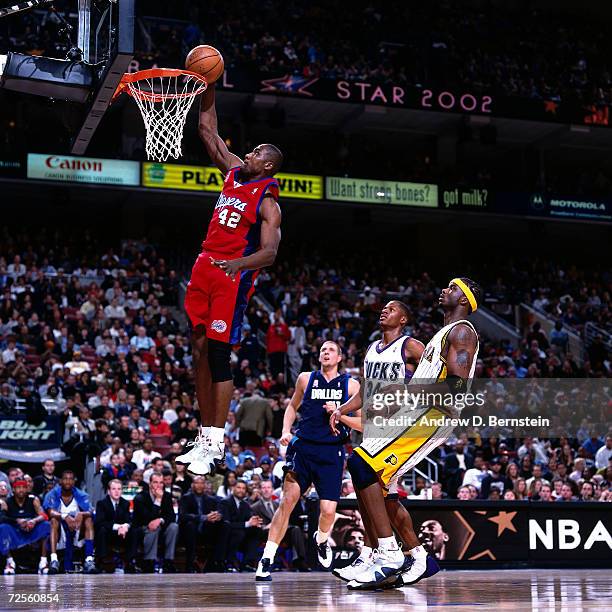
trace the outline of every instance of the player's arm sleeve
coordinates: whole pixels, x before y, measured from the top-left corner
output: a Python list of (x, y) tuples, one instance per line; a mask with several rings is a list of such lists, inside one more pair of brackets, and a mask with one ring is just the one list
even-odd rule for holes
[(200, 137), (204, 143), (211, 160), (219, 169), (224, 175), (230, 168), (242, 165), (242, 160), (237, 156), (230, 152), (225, 142), (218, 134), (218, 125), (215, 104), (215, 89), (214, 84), (211, 84), (201, 97), (199, 124), (199, 133)]

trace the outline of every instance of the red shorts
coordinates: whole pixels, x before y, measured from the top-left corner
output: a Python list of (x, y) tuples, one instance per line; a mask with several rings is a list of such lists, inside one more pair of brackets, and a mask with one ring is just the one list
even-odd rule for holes
[(254, 282), (258, 271), (250, 270), (245, 270), (236, 275), (233, 281), (224, 271), (210, 263), (211, 254), (203, 252), (198, 256), (192, 270), (191, 278), (187, 287), (184, 304), (186, 312), (190, 319), (192, 326), (205, 325), (207, 338), (237, 345), (241, 339), (241, 333), (244, 313), (249, 299), (254, 291)]

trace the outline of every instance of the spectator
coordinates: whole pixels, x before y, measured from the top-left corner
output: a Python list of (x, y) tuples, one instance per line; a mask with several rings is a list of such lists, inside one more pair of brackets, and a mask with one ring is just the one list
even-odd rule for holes
[(469, 452), (465, 452), (465, 445), (462, 440), (458, 440), (455, 446), (455, 452), (449, 454), (445, 457), (444, 464), (444, 470), (447, 476), (447, 489), (451, 497), (455, 497), (455, 492), (463, 480), (464, 475), (467, 470), (473, 468), (474, 464), (474, 460), (472, 456)]
[(271, 408), (269, 402), (258, 393), (250, 397), (246, 397), (241, 402), (236, 414), (237, 422), (240, 428), (240, 444), (243, 446), (254, 446), (258, 447), (262, 445), (263, 437), (269, 433), (272, 426), (273, 417)]
[(251, 571), (255, 571), (257, 563), (257, 548), (260, 541), (261, 533), (259, 529), (263, 523), (261, 517), (253, 515), (251, 508), (245, 500), (247, 496), (247, 486), (245, 482), (239, 480), (234, 486), (232, 494), (220, 502), (220, 509), (224, 519), (229, 525), (230, 529), (226, 548), (223, 552), (223, 556), (228, 562), (228, 571), (237, 571), (239, 567), (236, 554), (239, 549), (244, 550), (244, 561), (239, 569)]
[(269, 360), (271, 373), (272, 377), (276, 377), (280, 373), (285, 373), (286, 369), (286, 360), (291, 332), (282, 317), (280, 310), (276, 312), (275, 322), (270, 324), (266, 336), (266, 347)]
[(136, 335), (132, 337), (130, 341), (130, 345), (139, 351), (147, 351), (155, 346), (154, 342), (151, 338), (147, 336), (147, 329), (143, 326), (138, 326)]
[(144, 561), (143, 572), (148, 573), (153, 573), (158, 555), (158, 540), (163, 539), (164, 551), (162, 568), (165, 573), (172, 573), (176, 571), (174, 564), (175, 546), (178, 533), (178, 526), (175, 520), (175, 513), (173, 507), (172, 495), (164, 491), (163, 476), (154, 472), (149, 479), (149, 490), (138, 494), (134, 499), (134, 514), (133, 525), (140, 537), (144, 539)]
[(124, 546), (125, 564), (120, 561), (115, 561), (114, 573), (122, 573), (126, 570), (130, 573), (135, 572), (136, 540), (136, 533), (132, 526), (132, 519), (130, 511), (130, 503), (122, 497), (122, 482), (117, 479), (111, 479), (108, 483), (107, 494), (103, 499), (97, 502), (94, 525), (95, 531), (96, 552), (99, 565), (103, 563), (113, 545)]
[(41, 574), (48, 572), (46, 553), (46, 540), (50, 532), (50, 526), (39, 500), (36, 496), (28, 494), (26, 480), (18, 479), (13, 484), (13, 496), (4, 501), (0, 501), (0, 509), (5, 513), (3, 519), (0, 517), (0, 555), (7, 557), (4, 571), (5, 575), (15, 574), (16, 565), (11, 553), (16, 549), (41, 541), (41, 555), (37, 571)]
[(146, 465), (157, 458), (161, 458), (161, 454), (158, 452), (153, 450), (153, 441), (149, 438), (145, 438), (142, 449), (136, 450), (133, 455), (132, 461), (136, 465), (137, 469), (145, 469)]
[[(263, 480), (260, 489), (261, 495), (260, 499), (251, 506), (252, 514), (260, 517), (262, 522), (260, 528), (254, 528), (260, 530), (260, 539), (265, 541), (273, 517), (278, 507), (279, 502), (273, 499), (274, 488), (272, 482)], [(311, 571), (306, 562), (306, 544), (303, 531), (297, 525), (289, 525), (284, 539), (292, 549), (292, 562), (294, 570), (303, 571)]]
[(462, 485), (472, 485), (480, 492), (482, 481), (489, 473), (486, 467), (486, 465), (481, 455), (476, 455), (474, 459), (473, 467), (467, 470), (464, 475)]
[(88, 495), (75, 487), (75, 473), (67, 469), (62, 473), (60, 481), (45, 497), (43, 501), (43, 508), (48, 514), (50, 521), (50, 555), (49, 574), (55, 574), (59, 573), (58, 549), (65, 548), (64, 563), (64, 571), (71, 571), (73, 567), (73, 549), (81, 540), (81, 534), (84, 535), (85, 560), (84, 567), (84, 572), (90, 574), (98, 573), (93, 557), (94, 547), (94, 532), (92, 516)]
[(196, 572), (195, 565), (196, 549), (197, 543), (200, 539), (210, 545), (212, 550), (211, 557), (206, 566), (207, 571), (217, 572), (225, 571), (225, 561), (222, 555), (224, 548), (224, 543), (228, 536), (228, 527), (218, 509), (219, 498), (210, 494), (210, 485), (203, 476), (196, 476), (193, 480), (190, 492), (183, 496), (180, 501), (179, 516), (180, 531), (186, 545), (186, 571), (191, 574)]
[(130, 407), (129, 418), (129, 427), (132, 429), (139, 429), (145, 432), (149, 432), (149, 422), (145, 418), (141, 416), (140, 409), (136, 406)]
[[(550, 502), (554, 501), (552, 494), (552, 489), (551, 484), (543, 483), (538, 496), (537, 501)], [(536, 500), (536, 498), (534, 497), (531, 499)]]
[(502, 496), (505, 491), (513, 488), (511, 481), (502, 474), (501, 470), (502, 466), (500, 461), (497, 457), (491, 460), (490, 465), (491, 474), (485, 477), (482, 482), (481, 491), (481, 499), (489, 499), (491, 489), (498, 489), (500, 496)]
[(51, 459), (46, 459), (42, 465), (42, 473), (33, 478), (33, 488), (32, 492), (36, 495), (41, 498), (60, 481), (55, 475), (55, 462)]
[(223, 478), (223, 483), (217, 490), (216, 494), (218, 497), (225, 498), (231, 495), (234, 487), (237, 482), (236, 472), (232, 470), (227, 470)]
[(569, 344), (569, 336), (567, 332), (563, 329), (563, 325), (561, 321), (557, 321), (551, 331), (550, 336), (550, 344), (555, 347), (563, 353), (567, 352)]
[(561, 484), (561, 492), (559, 496), (556, 501), (559, 502), (576, 501), (577, 499), (573, 494), (572, 489), (569, 484)]
[(595, 497), (595, 489), (593, 483), (586, 480), (582, 485), (580, 489), (580, 494), (579, 501), (585, 501), (590, 502), (597, 501)]
[(172, 438), (172, 432), (169, 425), (166, 421), (161, 419), (159, 412), (156, 408), (151, 408), (149, 412), (149, 431), (151, 435), (161, 435), (168, 436), (168, 438)]
[[(528, 491), (526, 481), (522, 478), (518, 478), (514, 485), (513, 491), (514, 495), (514, 499), (519, 500), (524, 500), (528, 498), (527, 491)], [(505, 493), (504, 498), (505, 500)]]
[(600, 448), (604, 446), (604, 442), (601, 438), (597, 437), (597, 433), (594, 431), (591, 432), (591, 437), (583, 443), (582, 448), (584, 449), (586, 457), (590, 459), (594, 459), (597, 452)]
[(467, 501), (471, 499), (471, 494), (470, 487), (467, 485), (460, 487), (457, 493), (457, 499), (463, 501)]
[(607, 467), (612, 456), (612, 432), (606, 436), (605, 445), (599, 448), (595, 454), (595, 465), (597, 469), (602, 469)]

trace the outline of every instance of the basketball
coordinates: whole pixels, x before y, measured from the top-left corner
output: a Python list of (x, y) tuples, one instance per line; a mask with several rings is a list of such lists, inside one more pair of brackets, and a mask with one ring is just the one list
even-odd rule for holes
[(185, 63), (185, 69), (195, 72), (204, 76), (209, 84), (216, 82), (221, 76), (224, 70), (224, 61), (220, 52), (214, 47), (207, 45), (199, 45), (191, 50), (187, 56)]

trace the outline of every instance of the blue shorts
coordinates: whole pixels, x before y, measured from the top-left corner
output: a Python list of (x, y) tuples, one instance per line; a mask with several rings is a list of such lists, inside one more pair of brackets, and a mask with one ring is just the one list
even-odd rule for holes
[(344, 446), (333, 444), (318, 444), (294, 437), (289, 446), (286, 454), (284, 471), (293, 473), (299, 485), (302, 495), (313, 484), (320, 499), (338, 501), (340, 496), (345, 457)]

